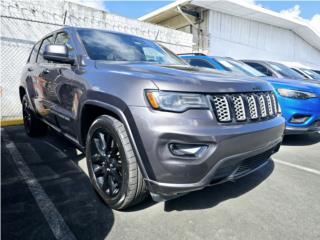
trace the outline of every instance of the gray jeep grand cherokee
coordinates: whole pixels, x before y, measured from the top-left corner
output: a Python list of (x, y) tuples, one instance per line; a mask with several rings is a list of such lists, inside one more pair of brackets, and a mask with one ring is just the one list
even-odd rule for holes
[(79, 149), (85, 151), (90, 178), (95, 189), (113, 209), (122, 209), (139, 202), (150, 192), (155, 201), (166, 200), (211, 185), (238, 178), (255, 170), (265, 164), (271, 155), (279, 149), (284, 129), (284, 120), (279, 114), (277, 101), (271, 86), (263, 81), (235, 77), (187, 65), (169, 50), (149, 40), (127, 34), (83, 28), (65, 27), (46, 36), (35, 44), (23, 73), (19, 91), (23, 108), (24, 125), (28, 135), (33, 136), (44, 134), (48, 125), (76, 144)]

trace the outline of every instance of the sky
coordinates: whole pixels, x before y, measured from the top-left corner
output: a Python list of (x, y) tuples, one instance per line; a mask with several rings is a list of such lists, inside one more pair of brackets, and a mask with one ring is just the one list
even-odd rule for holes
[[(312, 26), (320, 32), (320, 0), (316, 1), (303, 1), (299, 0), (291, 1), (274, 1), (237, 0), (240, 1), (244, 1), (248, 3), (253, 4), (275, 11), (279, 12), (283, 15), (306, 20), (310, 22)], [(87, 5), (105, 10), (111, 13), (135, 19), (140, 17), (150, 12), (168, 4), (174, 1), (138, 1), (130, 0), (132, 1), (110, 0), (106, 1), (84, 0), (72, 0), (72, 1), (81, 3)]]

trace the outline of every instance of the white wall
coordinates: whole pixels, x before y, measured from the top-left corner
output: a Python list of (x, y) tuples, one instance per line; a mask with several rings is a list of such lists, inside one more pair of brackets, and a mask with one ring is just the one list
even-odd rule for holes
[(289, 30), (258, 22), (210, 10), (209, 15), (209, 26), (208, 30), (210, 35), (209, 54), (214, 55), (233, 57), (239, 59), (256, 59), (280, 61), (302, 62), (306, 65), (320, 65), (320, 51), (314, 48), (293, 32)]

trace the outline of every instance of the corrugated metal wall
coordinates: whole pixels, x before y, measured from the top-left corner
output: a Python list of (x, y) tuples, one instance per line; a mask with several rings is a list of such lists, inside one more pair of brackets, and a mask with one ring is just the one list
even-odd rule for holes
[(19, 100), (18, 88), (22, 69), (28, 57), (34, 42), (40, 39), (44, 35), (61, 27), (65, 18), (66, 25), (98, 28), (129, 33), (157, 41), (164, 45), (175, 52), (190, 52), (192, 49), (192, 35), (167, 28), (122, 17), (84, 6), (66, 1), (50, 1), (12, 0), (1, 0), (1, 90), (1, 120), (21, 118), (21, 106)]
[(210, 40), (209, 53), (213, 55), (226, 56), (242, 59), (257, 59), (281, 61), (286, 61), (299, 62), (307, 64), (318, 65), (320, 64), (320, 51), (311, 46), (293, 32), (289, 30), (258, 22), (210, 10), (209, 17), (209, 26), (208, 30), (210, 35)]

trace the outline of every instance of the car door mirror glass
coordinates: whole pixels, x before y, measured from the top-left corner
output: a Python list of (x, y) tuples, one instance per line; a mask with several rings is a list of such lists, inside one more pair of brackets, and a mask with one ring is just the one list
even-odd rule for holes
[(45, 49), (43, 54), (43, 58), (49, 61), (51, 61), (61, 63), (67, 63), (72, 64), (74, 63), (74, 59), (69, 57), (68, 49), (66, 45), (48, 44), (50, 45), (45, 46)]

